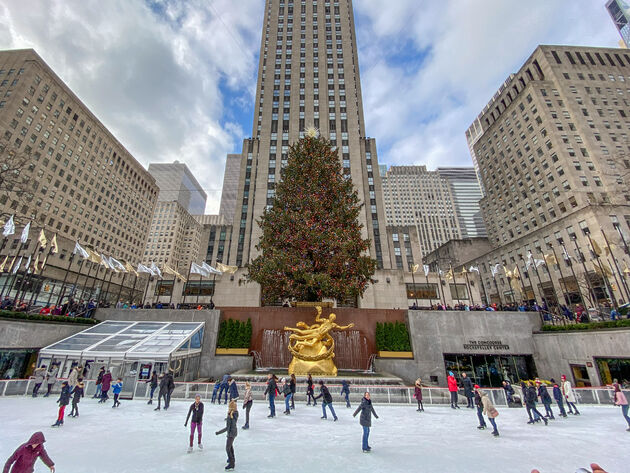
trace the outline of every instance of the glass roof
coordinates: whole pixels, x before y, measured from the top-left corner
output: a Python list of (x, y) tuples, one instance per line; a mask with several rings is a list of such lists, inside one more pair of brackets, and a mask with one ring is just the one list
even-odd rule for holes
[(105, 356), (115, 358), (148, 359), (167, 359), (173, 353), (177, 352), (178, 356), (185, 352), (198, 353), (201, 349), (203, 337), (204, 322), (163, 322), (105, 321), (97, 325), (46, 347), (39, 351), (42, 355), (67, 355), (72, 357)]

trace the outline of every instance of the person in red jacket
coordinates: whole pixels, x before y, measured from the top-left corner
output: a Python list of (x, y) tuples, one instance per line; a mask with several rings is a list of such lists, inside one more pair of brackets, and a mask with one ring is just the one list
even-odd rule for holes
[(7, 461), (4, 466), (3, 473), (32, 473), (34, 470), (34, 464), (39, 457), (48, 467), (52, 473), (55, 472), (54, 462), (49, 457), (44, 447), (45, 438), (42, 432), (35, 432), (27, 442), (18, 447), (11, 457)]
[(447, 379), (448, 389), (450, 393), (451, 399), (451, 408), (455, 409), (459, 409), (458, 402), (458, 387), (457, 382), (452, 371), (449, 372)]

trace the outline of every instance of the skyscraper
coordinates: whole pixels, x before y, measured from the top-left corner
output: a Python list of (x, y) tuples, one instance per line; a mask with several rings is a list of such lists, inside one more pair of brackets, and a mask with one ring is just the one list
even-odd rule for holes
[(487, 234), (480, 207), (479, 202), (483, 196), (477, 175), (474, 168), (468, 167), (450, 167), (446, 168), (437, 168), (438, 174), (448, 182), (451, 189), (451, 194), (453, 198), (453, 203), (459, 224), (462, 239), (486, 237)]
[(364, 206), (360, 218), (365, 236), (371, 239), (370, 255), (376, 259), (380, 268), (391, 268), (385, 229), (385, 216), (381, 198), (381, 188), (375, 140), (366, 136), (363, 111), (352, 0), (267, 0), (264, 15), (252, 136), (244, 141), (235, 215), (230, 264), (244, 266), (257, 255), (256, 245), (262, 233), (257, 221), (267, 206), (271, 204), (282, 167), (287, 163), (289, 146), (303, 136), (306, 128), (315, 127), (338, 148), (344, 174), (350, 176)]
[(630, 27), (628, 24), (630, 17), (630, 4), (623, 0), (609, 0), (606, 4), (606, 8), (622, 38), (623, 45), (627, 48), (630, 43)]
[(172, 163), (153, 163), (149, 164), (148, 171), (154, 178), (160, 190), (158, 197), (158, 202), (168, 202), (177, 201), (190, 215), (199, 215), (204, 213), (206, 204), (207, 195), (186, 164), (175, 161)]
[(221, 198), (219, 214), (225, 218), (228, 223), (232, 223), (233, 222), (238, 190), (241, 165), (241, 154), (228, 154), (227, 156), (224, 174)]

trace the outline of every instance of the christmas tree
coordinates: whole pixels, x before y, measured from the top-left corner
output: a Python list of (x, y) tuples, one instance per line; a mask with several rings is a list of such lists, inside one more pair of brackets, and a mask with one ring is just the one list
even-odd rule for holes
[(259, 221), (263, 234), (256, 248), (262, 253), (249, 264), (249, 279), (260, 284), (264, 301), (275, 301), (286, 298), (302, 301), (319, 301), (323, 298), (334, 298), (339, 301), (360, 296), (365, 292), (376, 267), (376, 261), (366, 255), (371, 241), (362, 238), (358, 217), (362, 207), (349, 176), (343, 176), (337, 151), (332, 148), (331, 143), (313, 131), (309, 131), (306, 137), (298, 141), (290, 148), (287, 166), (282, 170), (282, 180), (277, 185), (272, 205), (263, 214)]

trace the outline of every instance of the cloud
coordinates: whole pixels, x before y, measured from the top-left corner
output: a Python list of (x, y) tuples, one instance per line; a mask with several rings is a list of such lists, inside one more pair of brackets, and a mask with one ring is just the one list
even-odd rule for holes
[(438, 2), (427, 0), (397, 0), (389, 3), (387, 13), (383, 12), (381, 0), (354, 0), (367, 134), (377, 139), (380, 162), (390, 164), (426, 164), (430, 169), (440, 165), (472, 165), (464, 135), (465, 131), (509, 74), (516, 71), (539, 44), (567, 44), (616, 47), (619, 37), (604, 7), (604, 3), (581, 0), (569, 2), (484, 0), (478, 1), (467, 0)]
[(0, 49), (34, 48), (114, 135), (145, 167), (151, 162), (183, 161), (190, 167), (208, 194), (207, 212), (218, 212), (225, 155), (239, 148), (243, 136), (243, 126), (228, 121), (233, 94), (241, 105), (248, 100), (253, 114), (253, 99), (249, 91), (256, 81), (257, 63), (263, 10), (260, 0), (212, 0), (150, 0), (146, 2), (123, 0), (52, 0), (21, 1), (10, 0), (0, 5)]

